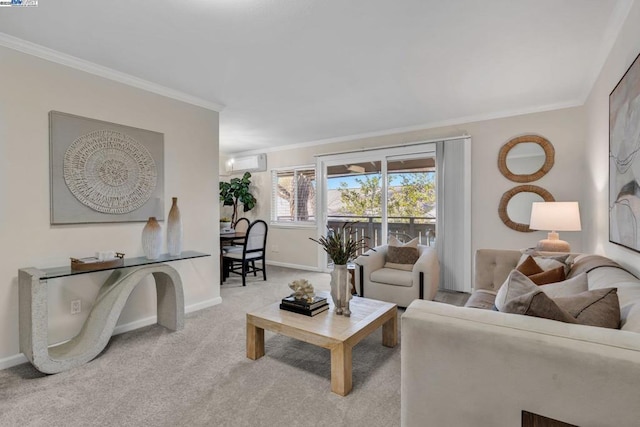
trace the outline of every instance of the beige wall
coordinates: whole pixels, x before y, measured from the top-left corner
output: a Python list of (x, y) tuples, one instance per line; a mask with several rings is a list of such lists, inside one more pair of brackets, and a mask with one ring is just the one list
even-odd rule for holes
[[(0, 84), (0, 259), (0, 368), (22, 361), (18, 342), (18, 269), (22, 267), (48, 267), (68, 264), (70, 257), (90, 256), (97, 250), (114, 249), (126, 253), (127, 257), (142, 256), (141, 233), (144, 223), (103, 224), (54, 226), (49, 225), (49, 157), (48, 112), (54, 110), (165, 133), (165, 217), (170, 209), (171, 196), (177, 196), (184, 224), (184, 248), (209, 253), (214, 257), (172, 263), (181, 273), (184, 284), (186, 307), (192, 310), (219, 302), (219, 276), (217, 252), (218, 227), (212, 227), (218, 220), (217, 184), (218, 180), (218, 113), (193, 106), (0, 47), (1, 78)], [(49, 281), (50, 343), (58, 342), (72, 337), (78, 332), (107, 273), (95, 273), (71, 279)], [(150, 280), (132, 294), (119, 321), (119, 330), (144, 325), (155, 313), (155, 290)], [(82, 314), (69, 315), (71, 299), (82, 299)], [(161, 225), (166, 232), (166, 220)]]
[[(509, 181), (500, 174), (497, 165), (497, 158), (500, 147), (513, 137), (530, 133), (542, 135), (551, 141), (556, 150), (555, 165), (545, 177), (533, 183), (550, 191), (558, 201), (581, 200), (584, 157), (583, 108), (571, 108), (548, 112), (524, 115), (440, 128), (292, 149), (268, 153), (268, 169), (315, 163), (314, 154), (331, 153), (357, 149), (392, 145), (469, 134), (472, 140), (472, 252), (479, 248), (522, 248), (534, 246), (538, 240), (547, 237), (545, 232), (522, 233), (511, 230), (502, 223), (497, 214), (499, 200), (504, 192), (519, 184)], [(318, 246), (308, 239), (317, 235), (316, 229), (289, 229), (272, 226), (269, 231), (268, 246), (268, 261), (317, 268)], [(251, 212), (252, 216), (268, 220), (270, 215), (270, 172), (253, 173), (255, 188), (259, 194), (258, 209)], [(560, 237), (572, 244), (572, 249), (578, 251), (582, 249), (582, 235), (578, 232), (563, 232)], [(278, 246), (278, 252), (274, 252), (274, 246)]]
[(633, 61), (640, 52), (640, 3), (635, 2), (627, 17), (626, 21), (592, 90), (585, 106), (586, 113), (587, 135), (585, 148), (587, 172), (585, 176), (584, 195), (587, 216), (583, 216), (583, 232), (585, 236), (585, 247), (588, 251), (604, 254), (620, 262), (638, 275), (640, 271), (640, 254), (609, 242), (608, 190), (609, 176), (609, 95)]

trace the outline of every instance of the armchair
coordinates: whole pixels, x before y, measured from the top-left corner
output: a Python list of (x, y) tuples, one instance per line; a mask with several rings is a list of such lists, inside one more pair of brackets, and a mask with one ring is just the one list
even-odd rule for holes
[(421, 245), (417, 246), (419, 257), (413, 266), (411, 270), (403, 270), (385, 267), (388, 245), (382, 245), (366, 252), (354, 261), (356, 265), (355, 274), (359, 295), (364, 297), (392, 302), (402, 307), (406, 307), (415, 299), (434, 300), (439, 284), (439, 264), (435, 248)]

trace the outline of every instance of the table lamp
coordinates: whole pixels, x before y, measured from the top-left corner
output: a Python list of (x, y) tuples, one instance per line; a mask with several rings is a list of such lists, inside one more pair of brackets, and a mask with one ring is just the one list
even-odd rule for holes
[(570, 246), (566, 241), (560, 240), (557, 231), (581, 231), (581, 226), (578, 202), (533, 202), (529, 227), (533, 230), (544, 230), (549, 231), (547, 238), (539, 241), (536, 249), (541, 251), (562, 252), (570, 252)]

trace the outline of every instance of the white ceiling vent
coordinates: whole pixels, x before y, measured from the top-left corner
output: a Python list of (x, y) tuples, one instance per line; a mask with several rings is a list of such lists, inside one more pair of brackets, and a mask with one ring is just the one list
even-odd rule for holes
[(251, 172), (266, 171), (267, 167), (267, 163), (266, 154), (263, 153), (254, 155), (230, 159), (226, 164), (226, 169), (227, 173), (238, 173)]

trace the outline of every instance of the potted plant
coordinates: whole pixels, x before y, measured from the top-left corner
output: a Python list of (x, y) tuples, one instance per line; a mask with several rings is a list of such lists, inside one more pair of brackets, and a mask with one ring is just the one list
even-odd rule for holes
[(319, 244), (332, 260), (334, 264), (334, 268), (331, 274), (331, 294), (336, 310), (336, 314), (343, 314), (350, 317), (349, 302), (351, 295), (348, 276), (347, 263), (351, 260), (355, 258), (360, 250), (368, 248), (367, 241), (368, 237), (356, 238), (355, 232), (352, 228), (353, 222), (345, 222), (341, 227), (336, 230), (328, 229), (328, 235), (320, 237), (319, 239), (309, 238), (313, 241)]
[(227, 217), (221, 217), (220, 220), (220, 229), (223, 230), (227, 230), (231, 228), (232, 221), (231, 218)]
[(243, 212), (247, 212), (254, 208), (256, 204), (256, 198), (250, 193), (251, 175), (249, 172), (245, 172), (242, 178), (234, 178), (227, 182), (219, 182), (219, 196), (224, 206), (233, 206), (233, 212), (231, 221), (234, 225), (238, 218), (238, 205), (240, 202), (243, 206)]

